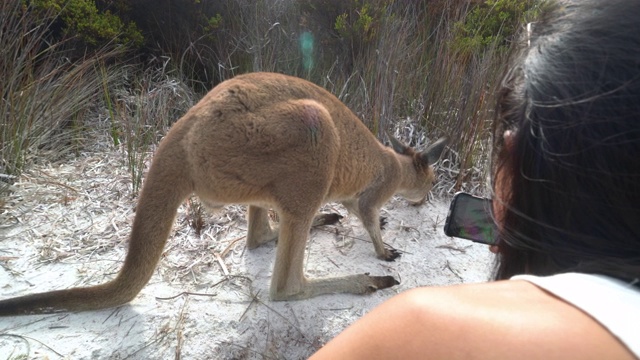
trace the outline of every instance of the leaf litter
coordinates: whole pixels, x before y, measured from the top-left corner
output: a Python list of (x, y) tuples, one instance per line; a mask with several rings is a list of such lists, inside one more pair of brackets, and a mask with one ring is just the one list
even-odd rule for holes
[[(419, 286), (432, 286), (485, 281), (489, 276), (492, 258), (485, 246), (445, 236), (442, 229), (448, 206), (447, 193), (453, 183), (440, 180), (440, 186), (433, 190), (434, 198), (417, 208), (395, 197), (381, 209), (387, 221), (383, 234), (386, 243), (403, 253), (394, 263), (377, 260), (367, 233), (358, 220), (338, 204), (327, 204), (321, 212), (338, 212), (344, 217), (340, 223), (312, 229), (307, 247), (305, 270), (309, 277), (326, 277), (368, 272), (374, 275), (393, 275), (402, 282), (399, 286), (363, 296), (344, 294), (327, 295), (301, 301), (273, 302), (268, 299), (270, 276), (275, 255), (275, 242), (250, 251), (245, 248), (246, 223), (244, 206), (232, 205), (212, 211), (194, 206), (197, 200), (185, 201), (180, 208), (160, 262), (150, 282), (130, 304), (116, 308), (89, 312), (0, 318), (0, 358), (22, 359), (303, 359), (374, 307), (402, 291)], [(103, 148), (53, 163), (43, 162), (34, 165), (16, 180), (0, 211), (0, 293), (2, 298), (76, 286), (100, 284), (114, 277), (123, 263), (136, 202), (131, 195), (131, 182), (122, 151)], [(194, 216), (200, 217), (199, 230), (193, 228)]]

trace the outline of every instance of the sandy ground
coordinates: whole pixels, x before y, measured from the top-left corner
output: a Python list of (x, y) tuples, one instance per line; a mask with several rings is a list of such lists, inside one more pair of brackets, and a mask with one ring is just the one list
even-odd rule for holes
[[(151, 281), (131, 304), (117, 308), (95, 312), (0, 318), (0, 359), (301, 359), (307, 357), (346, 327), (378, 304), (398, 293), (415, 287), (480, 282), (488, 279), (491, 257), (485, 246), (446, 237), (442, 231), (449, 200), (433, 200), (419, 207), (410, 206), (403, 200), (394, 197), (381, 211), (388, 221), (382, 236), (389, 245), (402, 251), (402, 256), (393, 263), (376, 260), (373, 246), (360, 222), (338, 205), (329, 205), (323, 210), (340, 212), (345, 217), (341, 223), (312, 230), (307, 250), (306, 273), (310, 278), (369, 272), (373, 275), (392, 275), (401, 281), (401, 285), (366, 296), (334, 294), (301, 301), (273, 302), (268, 300), (268, 288), (276, 244), (271, 243), (250, 252), (245, 246), (246, 223), (242, 207), (234, 206), (204, 216), (205, 224), (199, 236), (189, 224), (189, 217), (196, 207), (185, 204), (181, 208), (162, 260)], [(103, 283), (117, 272), (125, 255), (127, 238), (134, 212), (135, 200), (129, 197), (129, 178), (120, 153), (102, 152), (35, 166), (14, 183), (14, 191), (0, 213), (0, 298), (81, 285)]]

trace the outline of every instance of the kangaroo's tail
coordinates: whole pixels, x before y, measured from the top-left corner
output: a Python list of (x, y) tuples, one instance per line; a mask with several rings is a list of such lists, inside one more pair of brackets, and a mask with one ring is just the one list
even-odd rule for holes
[(122, 268), (115, 279), (102, 285), (66, 289), (23, 296), (0, 301), (0, 316), (52, 313), (67, 311), (85, 311), (112, 307), (124, 304), (132, 300), (146, 284), (151, 277), (159, 260), (173, 224), (177, 209), (182, 201), (193, 191), (184, 152), (176, 138), (177, 132), (168, 134), (155, 155), (138, 202), (127, 255)]

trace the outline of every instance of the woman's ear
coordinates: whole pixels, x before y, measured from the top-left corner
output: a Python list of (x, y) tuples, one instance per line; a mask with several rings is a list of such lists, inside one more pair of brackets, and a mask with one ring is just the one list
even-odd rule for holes
[[(510, 185), (509, 177), (503, 173), (505, 169), (501, 167), (493, 176), (495, 177), (494, 184), (493, 213), (499, 228), (501, 228), (506, 211), (505, 199), (510, 191), (508, 188)], [(513, 153), (515, 144), (515, 132), (511, 130), (506, 130), (503, 134), (503, 148), (505, 153), (510, 155)], [(499, 253), (499, 245), (494, 245), (489, 248), (494, 253)]]
[(504, 143), (504, 145), (506, 149), (509, 153), (513, 152), (515, 133), (511, 130), (506, 130), (503, 135)]

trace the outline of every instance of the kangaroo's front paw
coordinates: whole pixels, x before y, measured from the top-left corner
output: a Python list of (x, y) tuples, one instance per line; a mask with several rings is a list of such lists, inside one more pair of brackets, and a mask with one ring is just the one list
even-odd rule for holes
[(388, 223), (388, 221), (386, 217), (382, 217), (382, 215), (379, 220), (380, 220), (380, 229), (383, 230), (384, 230), (385, 227)]
[(393, 248), (387, 248), (389, 249), (385, 249), (385, 253), (381, 256), (377, 257), (385, 261), (391, 262), (395, 261), (395, 259), (401, 256), (401, 252), (400, 251)]
[(372, 283), (367, 287), (370, 293), (383, 289), (388, 288), (399, 284), (401, 283), (391, 276), (370, 276), (366, 274), (370, 278)]
[(320, 214), (314, 217), (313, 224), (312, 222), (312, 227), (314, 227), (326, 225), (331, 225), (337, 223), (344, 217), (339, 214), (335, 213), (327, 213), (325, 214)]

